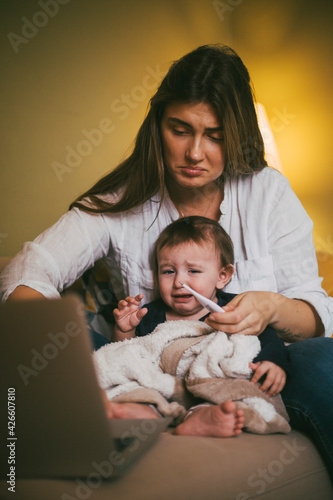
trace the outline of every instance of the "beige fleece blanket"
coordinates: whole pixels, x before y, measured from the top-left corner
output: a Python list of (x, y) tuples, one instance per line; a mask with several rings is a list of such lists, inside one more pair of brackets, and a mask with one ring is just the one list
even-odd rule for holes
[(94, 362), (101, 387), (105, 390), (109, 399), (119, 402), (138, 402), (155, 404), (162, 415), (173, 417), (175, 426), (182, 421), (190, 407), (203, 401), (219, 404), (225, 401), (235, 401), (238, 407), (244, 409), (245, 419), (245, 430), (261, 434), (290, 431), (287, 414), (280, 396), (269, 398), (259, 390), (258, 386), (251, 384), (249, 380), (252, 373), (248, 365), (260, 351), (260, 342), (256, 336), (230, 335), (214, 331), (202, 321), (183, 321), (168, 321), (160, 325), (149, 335), (107, 345), (94, 353)]

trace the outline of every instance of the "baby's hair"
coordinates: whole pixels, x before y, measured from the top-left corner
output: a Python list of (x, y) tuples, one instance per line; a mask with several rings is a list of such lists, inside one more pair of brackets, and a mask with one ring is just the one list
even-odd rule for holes
[(155, 270), (157, 270), (157, 258), (160, 251), (165, 247), (170, 248), (192, 241), (199, 245), (201, 245), (208, 241), (212, 241), (215, 245), (216, 251), (220, 255), (221, 267), (224, 267), (234, 263), (234, 253), (232, 241), (230, 237), (217, 221), (201, 216), (188, 216), (175, 221), (166, 227), (161, 233), (155, 244), (154, 258)]

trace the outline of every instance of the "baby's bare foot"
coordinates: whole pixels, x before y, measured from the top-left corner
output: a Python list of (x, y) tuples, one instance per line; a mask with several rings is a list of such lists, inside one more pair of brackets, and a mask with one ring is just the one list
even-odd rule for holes
[(110, 401), (106, 402), (107, 417), (111, 419), (144, 419), (159, 418), (159, 415), (155, 409), (151, 406), (146, 404), (134, 403), (117, 403)]
[(182, 423), (175, 429), (175, 434), (182, 435), (192, 435), (218, 437), (229, 437), (241, 434), (244, 423), (244, 414), (242, 410), (237, 410), (235, 402), (228, 401), (218, 405), (205, 406), (197, 409)]

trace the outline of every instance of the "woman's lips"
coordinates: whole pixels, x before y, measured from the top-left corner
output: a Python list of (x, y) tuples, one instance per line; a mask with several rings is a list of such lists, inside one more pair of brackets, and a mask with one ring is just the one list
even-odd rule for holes
[(184, 167), (180, 167), (181, 171), (186, 174), (185, 175), (193, 177), (199, 176), (206, 170), (202, 168), (201, 168), (186, 166)]

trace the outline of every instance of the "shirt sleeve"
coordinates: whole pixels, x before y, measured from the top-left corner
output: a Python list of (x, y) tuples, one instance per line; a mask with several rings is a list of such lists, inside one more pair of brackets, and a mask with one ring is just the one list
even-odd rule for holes
[(13, 259), (0, 275), (0, 298), (4, 302), (17, 286), (22, 285), (27, 286), (41, 293), (48, 298), (58, 298), (63, 289), (69, 286), (99, 259), (105, 256), (109, 252), (110, 240), (108, 229), (103, 216), (99, 214), (90, 214), (75, 208), (65, 214), (51, 227), (38, 236), (34, 241), (25, 243), (22, 250)]
[(312, 233), (313, 229), (313, 223), (290, 186), (289, 181), (281, 175), (279, 188), (275, 190), (272, 208), (268, 218), (268, 236), (269, 250), (272, 256), (278, 292), (289, 298), (304, 300), (313, 306), (318, 313), (325, 329), (325, 336), (331, 336), (333, 332), (333, 298), (329, 297), (321, 285), (322, 279), (318, 275), (318, 266)]

